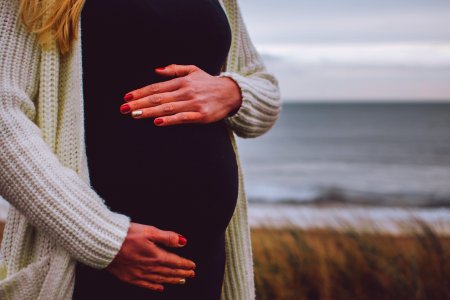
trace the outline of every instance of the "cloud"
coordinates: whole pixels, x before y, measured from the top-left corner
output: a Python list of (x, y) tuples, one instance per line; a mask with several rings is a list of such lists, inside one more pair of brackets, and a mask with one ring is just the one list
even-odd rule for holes
[(259, 43), (322, 42), (335, 42), (394, 41), (418, 41), (429, 41), (450, 40), (450, 2), (435, 0), (424, 1), (404, 0), (389, 1), (385, 0), (370, 1), (358, 0), (317, 0), (313, 1), (297, 0), (279, 0), (275, 1), (263, 0), (247, 0), (241, 2), (244, 18), (255, 42)]
[(450, 40), (450, 32), (449, 28), (450, 12), (437, 12), (425, 16), (422, 11), (399, 14), (388, 12), (381, 14), (351, 15), (337, 16), (333, 15), (307, 16), (302, 17), (298, 16), (274, 17), (269, 21), (260, 17), (246, 21), (254, 42), (259, 43), (322, 42), (334, 42), (401, 41), (435, 41)]
[(379, 0), (375, 1), (363, 0), (240, 0), (244, 18), (253, 42), (263, 57), (268, 67), (279, 79), (283, 98), (297, 101), (388, 100), (425, 100), (444, 101), (450, 98), (450, 20), (450, 2), (445, 0), (395, 0)]
[(329, 65), (325, 64), (294, 66), (284, 61), (277, 60), (265, 61), (269, 71), (277, 77), (280, 83), (282, 97), (283, 101), (307, 102), (324, 101), (424, 101), (450, 101), (450, 68), (408, 67), (378, 66), (373, 67), (367, 66), (351, 67), (344, 65)]
[(362, 66), (375, 67), (379, 66), (386, 67), (450, 67), (450, 42), (428, 43), (373, 42), (371, 43), (317, 43), (301, 44), (297, 43), (293, 44), (259, 44), (257, 47), (259, 52), (273, 60), (276, 59), (296, 64), (300, 67), (314, 65), (336, 65), (352, 67), (355, 66)]

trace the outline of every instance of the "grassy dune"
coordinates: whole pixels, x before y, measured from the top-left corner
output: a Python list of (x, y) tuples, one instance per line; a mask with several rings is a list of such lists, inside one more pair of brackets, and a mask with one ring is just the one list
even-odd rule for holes
[(361, 233), (351, 229), (343, 231), (328, 229), (303, 230), (291, 228), (274, 229), (270, 228), (252, 229), (252, 237), (258, 300), (282, 300), (321, 299), (325, 300), (356, 299), (364, 300), (405, 299), (450, 299), (450, 236), (439, 236), (424, 224), (420, 224), (420, 229), (412, 233), (401, 235), (374, 233)]
[[(420, 299), (441, 300), (450, 299), (450, 236), (439, 236), (424, 224), (420, 224), (420, 230), (402, 235), (393, 235), (385, 233), (363, 233), (355, 230), (317, 229), (304, 230), (292, 227), (284, 228), (252, 228), (252, 239), (258, 300), (287, 300), (318, 299), (325, 300), (356, 299), (360, 300), (409, 299)], [(0, 224), (0, 237), (4, 225)]]

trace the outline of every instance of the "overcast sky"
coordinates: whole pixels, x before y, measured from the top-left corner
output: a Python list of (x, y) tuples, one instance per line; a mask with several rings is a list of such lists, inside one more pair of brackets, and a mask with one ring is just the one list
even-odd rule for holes
[(450, 101), (450, 0), (271, 0), (238, 0), (248, 29), (255, 45), (264, 58), (268, 70), (275, 74), (280, 82), (282, 96), (285, 101), (391, 101)]

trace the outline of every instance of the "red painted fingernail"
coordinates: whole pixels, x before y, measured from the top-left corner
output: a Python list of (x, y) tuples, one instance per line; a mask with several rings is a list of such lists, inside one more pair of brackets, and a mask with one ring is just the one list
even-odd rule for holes
[(183, 246), (187, 243), (187, 239), (183, 236), (179, 234), (179, 244)]
[(156, 125), (159, 125), (163, 123), (163, 119), (157, 118), (158, 119), (154, 119), (156, 120), (154, 121)]
[(133, 95), (130, 93), (126, 94), (124, 97), (124, 101), (128, 101), (126, 102), (133, 100)]
[(161, 287), (157, 289), (159, 292), (163, 292), (164, 288)]
[(128, 104), (124, 104), (122, 105), (121, 105), (120, 109), (121, 113), (125, 114), (131, 111), (131, 109), (129, 105)]
[(156, 70), (161, 71), (165, 69), (165, 67), (160, 67), (156, 68)]

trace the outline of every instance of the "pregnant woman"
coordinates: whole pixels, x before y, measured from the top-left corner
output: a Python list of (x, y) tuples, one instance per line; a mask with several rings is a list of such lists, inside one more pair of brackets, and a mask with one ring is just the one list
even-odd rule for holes
[(52, 1), (25, 0), (19, 1), (1, 0), (0, 71), (0, 194), (11, 204), (0, 251), (0, 299), (254, 299), (253, 269), (246, 202), (234, 133), (242, 137), (257, 137), (269, 130), (278, 118), (280, 107), (278, 82), (267, 70), (249, 38), (237, 4), (234, 0), (128, 0)]
[[(79, 266), (76, 278), (74, 299), (99, 299), (103, 297), (114, 299), (220, 299), (225, 262), (225, 231), (233, 213), (238, 195), (238, 175), (236, 159), (224, 119), (205, 124), (195, 123), (164, 126), (172, 118), (177, 118), (176, 112), (195, 110), (195, 95), (189, 95), (189, 86), (180, 77), (167, 81), (175, 71), (178, 75), (191, 72), (203, 81), (203, 71), (211, 75), (219, 75), (231, 43), (231, 33), (226, 16), (218, 0), (94, 0), (87, 0), (81, 15), (84, 96), (86, 119), (86, 147), (92, 186), (113, 210), (130, 216), (133, 222), (150, 225), (180, 233), (189, 240), (186, 246), (170, 250), (196, 263), (195, 279), (188, 279), (185, 285), (166, 285), (163, 297), (156, 297), (157, 292), (123, 283), (106, 272)], [(164, 82), (157, 93), (151, 93), (157, 85), (152, 85), (137, 91), (135, 89), (155, 82)], [(123, 97), (129, 91), (135, 91), (126, 97), (133, 99), (124, 105)], [(193, 65), (200, 69), (174, 66), (170, 64)], [(168, 66), (167, 69), (152, 71), (160, 66)], [(133, 41), (141, 41), (133, 46)]]

